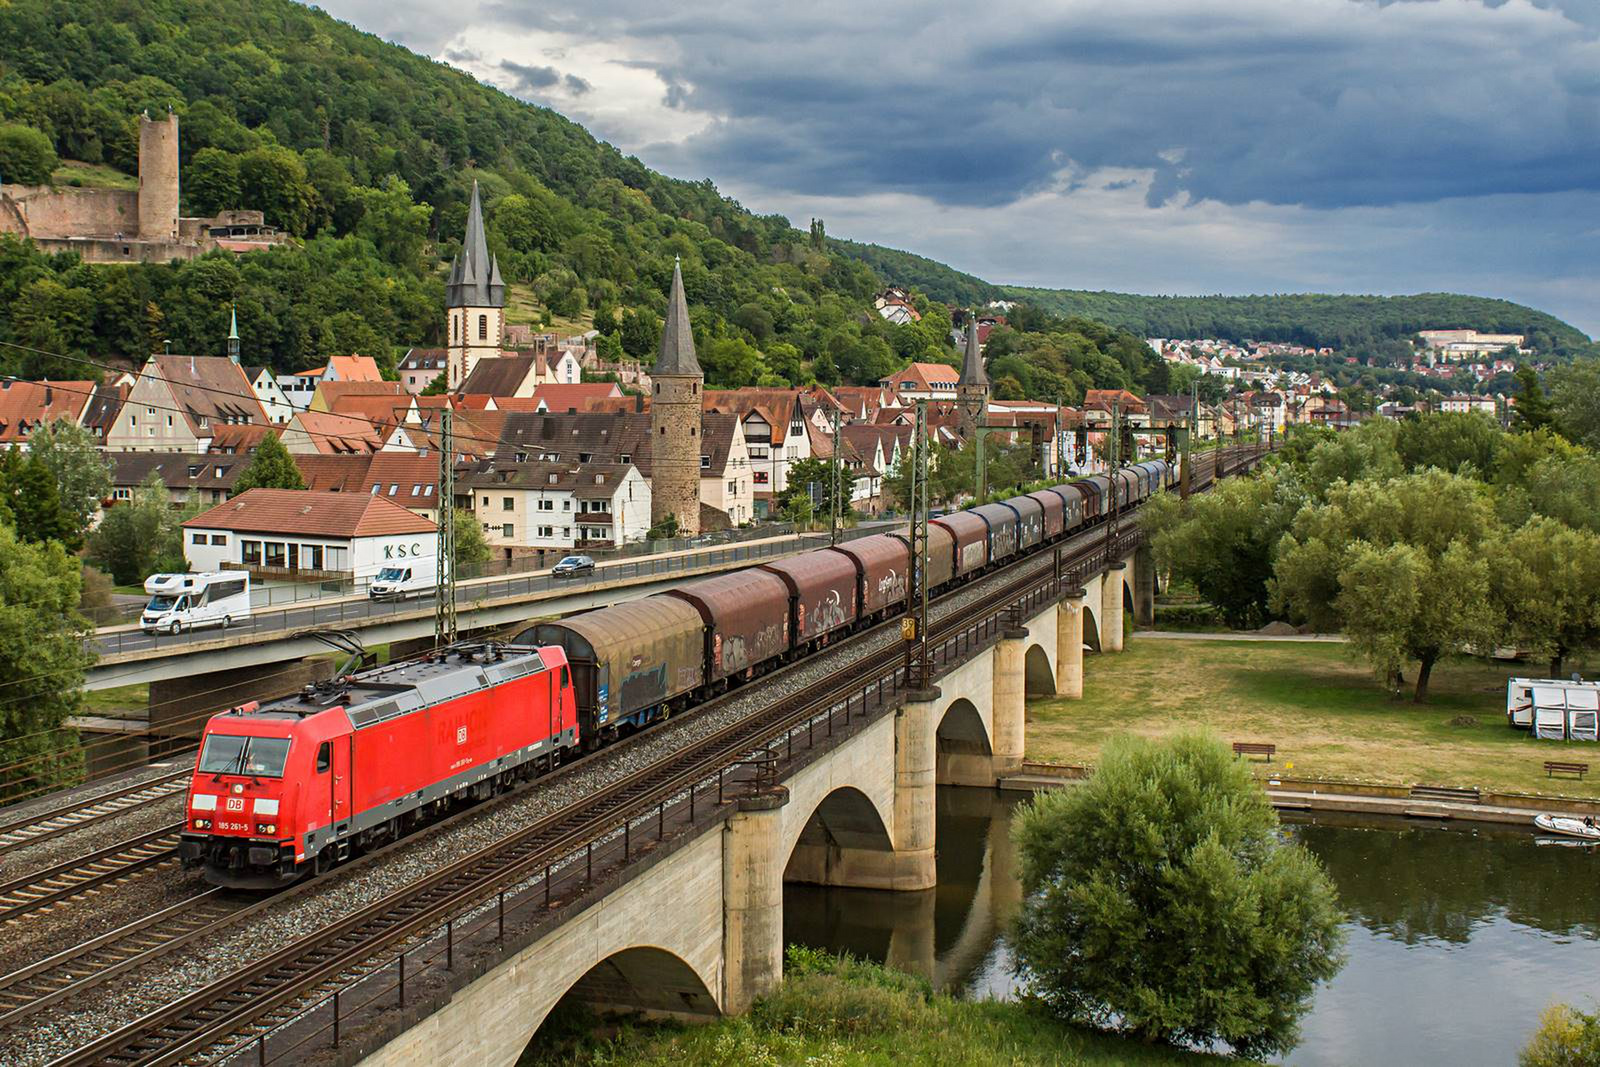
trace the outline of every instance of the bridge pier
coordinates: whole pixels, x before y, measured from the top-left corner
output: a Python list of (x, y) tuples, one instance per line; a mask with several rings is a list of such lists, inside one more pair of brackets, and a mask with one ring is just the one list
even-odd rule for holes
[(1005, 630), (993, 653), (992, 722), (992, 779), (1021, 770), (1025, 749), (1025, 657), (1027, 628), (1018, 627)]
[(1083, 694), (1083, 621), (1085, 592), (1081, 588), (1070, 592), (1057, 606), (1057, 644), (1056, 689), (1057, 695), (1069, 699), (1081, 699)]
[(1102, 579), (1101, 631), (1100, 647), (1102, 652), (1115, 653), (1124, 649), (1123, 625), (1123, 594), (1124, 587), (1123, 572), (1127, 565), (1120, 561), (1109, 565)]
[(893, 852), (864, 855), (886, 857), (888, 869), (880, 880), (866, 878), (848, 883), (859, 887), (916, 890), (933, 888), (937, 882), (935, 863), (937, 741), (939, 689), (933, 687), (910, 694), (910, 699), (895, 712), (895, 739), (894, 823), (891, 836)]
[(783, 830), (782, 808), (789, 802), (789, 791), (781, 788), (775, 792), (742, 798), (725, 824), (723, 853), (724, 1013), (742, 1013), (757, 998), (775, 988), (781, 982), (783, 954), (783, 883), (786, 857), (782, 854)]
[(1156, 575), (1152, 550), (1146, 545), (1141, 545), (1136, 551), (1134, 557), (1134, 620), (1137, 627), (1149, 629), (1154, 626), (1154, 609), (1156, 586)]

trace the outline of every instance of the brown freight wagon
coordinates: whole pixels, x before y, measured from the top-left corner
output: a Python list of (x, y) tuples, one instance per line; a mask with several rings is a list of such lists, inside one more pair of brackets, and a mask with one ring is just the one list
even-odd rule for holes
[(1053, 490), (1042, 490), (1026, 495), (1040, 505), (1042, 512), (1043, 536), (1044, 540), (1052, 540), (1060, 536), (1066, 529), (1066, 519), (1065, 504), (1062, 496)]
[(981, 516), (970, 510), (951, 513), (930, 521), (930, 530), (936, 527), (942, 528), (951, 536), (954, 546), (954, 577), (964, 577), (980, 570), (989, 562), (989, 525)]
[(1041, 503), (1031, 495), (1007, 498), (1003, 503), (1017, 514), (1017, 551), (1025, 552), (1039, 545), (1045, 538), (1043, 508)]
[(759, 569), (776, 574), (788, 586), (790, 614), (789, 622), (793, 648), (798, 649), (812, 642), (822, 641), (835, 631), (847, 630), (858, 618), (859, 582), (855, 563), (849, 558), (829, 549), (822, 549), (759, 565)]
[(754, 568), (694, 581), (658, 595), (685, 600), (697, 609), (703, 622), (707, 682), (716, 682), (766, 665), (789, 651), (789, 589), (778, 575)]
[(641, 726), (678, 698), (700, 687), (704, 680), (704, 626), (698, 610), (682, 601), (653, 595), (555, 621), (537, 623), (514, 638), (517, 644), (562, 646), (570, 664), (579, 713), (580, 735), (588, 745), (592, 730), (613, 729), (626, 720)]
[(909, 550), (905, 539), (887, 534), (877, 534), (846, 542), (826, 551), (840, 554), (851, 560), (857, 572), (859, 616), (872, 617), (901, 608), (905, 603), (909, 578)]
[[(955, 542), (950, 530), (931, 521), (927, 528), (927, 548), (928, 564), (927, 585), (930, 590), (947, 584), (956, 576), (955, 557)], [(897, 533), (890, 535), (907, 546), (908, 556), (910, 543), (909, 534)], [(914, 577), (914, 567), (908, 577)]]

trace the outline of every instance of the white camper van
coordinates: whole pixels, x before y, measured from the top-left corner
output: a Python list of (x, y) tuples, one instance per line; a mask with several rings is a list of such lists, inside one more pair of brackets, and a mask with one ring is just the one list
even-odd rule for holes
[(1536, 737), (1543, 739), (1600, 741), (1600, 681), (1511, 678), (1507, 690), (1507, 715), (1510, 726), (1530, 729)]
[(437, 566), (433, 559), (419, 558), (403, 564), (387, 566), (372, 578), (368, 588), (369, 598), (373, 600), (403, 599), (420, 596), (435, 590)]
[(146, 579), (144, 589), (151, 597), (140, 618), (140, 625), (144, 632), (177, 634), (182, 631), (207, 626), (226, 627), (251, 616), (250, 581), (248, 574), (241, 572), (210, 572), (191, 574), (155, 574)]

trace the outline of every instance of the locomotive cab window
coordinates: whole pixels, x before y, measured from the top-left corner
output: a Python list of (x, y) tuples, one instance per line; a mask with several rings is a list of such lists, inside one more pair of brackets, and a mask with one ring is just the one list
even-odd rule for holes
[(288, 738), (274, 738), (213, 734), (207, 737), (199, 762), (198, 773), (244, 775), (260, 777), (282, 777), (290, 742)]
[(331, 741), (323, 741), (319, 747), (316, 759), (316, 772), (321, 773), (328, 771), (331, 766)]
[(568, 667), (565, 665), (561, 667), (559, 685), (564, 688), (569, 685), (569, 674)]

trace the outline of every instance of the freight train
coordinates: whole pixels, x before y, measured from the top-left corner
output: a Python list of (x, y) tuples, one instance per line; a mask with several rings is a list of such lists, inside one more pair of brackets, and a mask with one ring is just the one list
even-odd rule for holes
[[(908, 539), (888, 532), (685, 584), (669, 591), (529, 627), (507, 645), (463, 644), (414, 660), (348, 675), (266, 703), (250, 702), (210, 718), (202, 738), (178, 852), (186, 866), (202, 866), (209, 881), (236, 887), (275, 887), (324, 870), (351, 855), (394, 839), (455, 801), (479, 799), (731, 688), (902, 610), (910, 578)], [(1117, 509), (1134, 506), (1172, 482), (1172, 468), (1161, 460), (932, 519), (928, 528), (928, 583), (931, 590), (951, 586), (1049, 545), (1108, 517), (1114, 480)]]

